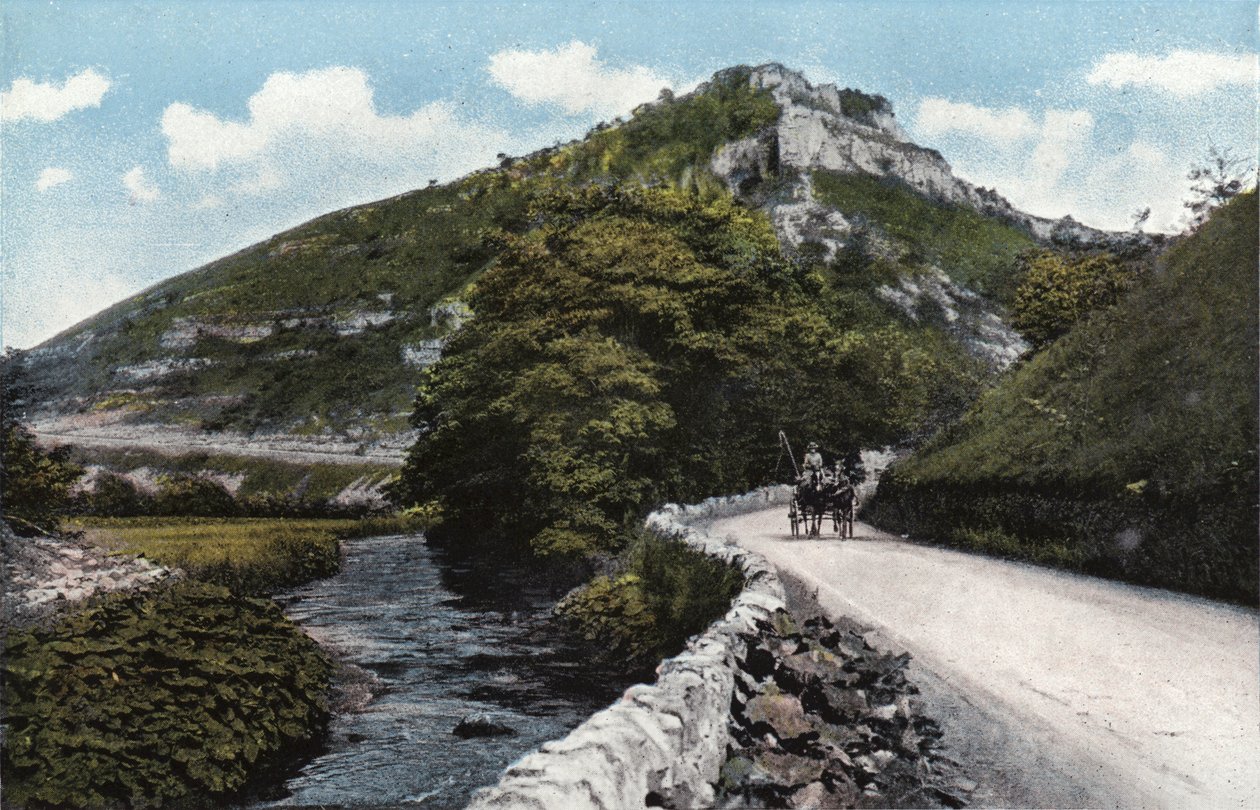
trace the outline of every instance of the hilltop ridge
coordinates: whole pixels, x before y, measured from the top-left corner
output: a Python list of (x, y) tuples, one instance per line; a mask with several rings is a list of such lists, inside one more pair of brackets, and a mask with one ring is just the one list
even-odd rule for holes
[(529, 229), (529, 200), (550, 188), (594, 183), (666, 184), (731, 195), (768, 215), (786, 252), (842, 275), (851, 293), (889, 318), (944, 334), (992, 369), (1002, 368), (1027, 348), (1001, 318), (1019, 252), (1038, 244), (1103, 242), (1116, 237), (1066, 221), (1052, 222), (1020, 213), (994, 191), (977, 188), (954, 176), (941, 154), (909, 142), (886, 98), (828, 85), (813, 86), (799, 73), (770, 64), (722, 70), (691, 94), (642, 105), (627, 122), (598, 127), (584, 139), (516, 158), (454, 182), (331, 213), (198, 269), (170, 278), (94, 316), (29, 352), (28, 366), (35, 390), (28, 413), (49, 431), (125, 434), (157, 424), (169, 430), (346, 441), (368, 448), (406, 444), (407, 416), (421, 371), (439, 356), (443, 339), (469, 314), (461, 303), (464, 288), (496, 260), (495, 233)]

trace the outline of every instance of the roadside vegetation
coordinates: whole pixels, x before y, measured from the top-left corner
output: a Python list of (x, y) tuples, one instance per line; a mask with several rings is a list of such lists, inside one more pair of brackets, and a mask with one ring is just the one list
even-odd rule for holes
[(874, 516), (879, 525), (911, 535), (1250, 604), (1257, 604), (1257, 411), (1257, 207), (1255, 190), (1237, 196), (1171, 249), (1123, 295), (1114, 295), (1115, 270), (1096, 267), (1085, 275), (1086, 300), (1102, 285), (1106, 306), (1079, 313), (1076, 279), (1088, 266), (1067, 264), (1031, 284), (1068, 274), (1067, 298), (1044, 300), (1037, 317), (1059, 315), (1063, 332), (1047, 317), (1046, 346), (913, 457), (891, 468), (881, 481)]
[(648, 677), (661, 660), (677, 653), (688, 639), (725, 614), (744, 583), (739, 571), (685, 545), (682, 541), (642, 530), (635, 531), (614, 572), (598, 576), (571, 593), (557, 607), (558, 614), (569, 621), (595, 651), (600, 663)]

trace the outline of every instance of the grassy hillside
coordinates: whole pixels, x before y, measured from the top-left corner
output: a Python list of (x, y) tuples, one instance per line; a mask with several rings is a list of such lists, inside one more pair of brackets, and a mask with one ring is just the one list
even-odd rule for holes
[(1004, 303), (1008, 302), (1015, 289), (1019, 254), (1035, 246), (1033, 238), (1024, 230), (995, 218), (983, 215), (968, 207), (924, 198), (904, 185), (866, 175), (846, 174), (819, 170), (813, 174), (815, 196), (824, 205), (844, 212), (846, 216), (875, 231), (895, 247), (898, 262), (910, 268), (928, 264), (939, 266), (956, 282)]
[(1168, 251), (1151, 274), (1114, 307), (1085, 320), (981, 399), (957, 425), (941, 434), (915, 456), (892, 469), (881, 483), (875, 515), (881, 525), (911, 534), (1254, 604), (1257, 598), (1257, 207), (1255, 191), (1232, 200), (1196, 233)]
[(189, 424), (211, 429), (278, 430), (315, 435), (325, 431), (396, 432), (404, 429), (422, 363), (419, 356), (452, 325), (445, 302), (456, 298), (497, 256), (500, 234), (523, 230), (529, 201), (558, 187), (591, 182), (690, 183), (720, 143), (746, 135), (775, 120), (779, 110), (766, 93), (749, 88), (747, 68), (723, 72), (696, 94), (642, 106), (632, 120), (614, 127), (601, 126), (584, 141), (541, 151), (458, 181), (324, 216), (197, 270), (177, 276), (112, 307), (31, 353), (37, 401), (58, 412), (104, 413), (131, 420)]

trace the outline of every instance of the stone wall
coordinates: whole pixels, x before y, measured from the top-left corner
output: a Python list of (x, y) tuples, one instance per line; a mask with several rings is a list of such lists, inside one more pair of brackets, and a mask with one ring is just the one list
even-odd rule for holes
[(687, 808), (713, 805), (713, 784), (726, 757), (729, 735), (728, 722), (736, 671), (747, 648), (738, 636), (757, 634), (755, 622), (784, 607), (785, 592), (773, 569), (761, 557), (706, 533), (703, 525), (711, 520), (789, 503), (790, 487), (772, 487), (743, 495), (715, 498), (690, 506), (669, 505), (649, 516), (647, 525), (662, 532), (681, 534), (685, 541), (709, 555), (740, 567), (746, 584), (725, 616), (689, 642), (685, 652), (660, 664), (656, 684), (631, 686), (617, 703), (596, 714), (563, 739), (546, 743), (508, 768), (498, 785), (477, 791), (469, 810), (496, 808), (597, 808), (643, 808), (652, 794), (660, 805)]

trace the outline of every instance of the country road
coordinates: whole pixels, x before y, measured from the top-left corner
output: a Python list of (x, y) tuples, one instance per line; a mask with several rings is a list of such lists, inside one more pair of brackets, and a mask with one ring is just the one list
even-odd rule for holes
[(847, 615), (875, 628), (880, 641), (910, 651), (917, 659), (911, 673), (923, 689), (929, 711), (940, 720), (955, 756), (971, 768), (980, 784), (972, 802), (984, 806), (1234, 808), (1260, 808), (1260, 618), (1256, 611), (1187, 596), (909, 543), (859, 523), (854, 541), (791, 539), (782, 508), (716, 521), (711, 530), (765, 556), (786, 575), (799, 581), (828, 613)]
[(54, 430), (36, 424), (33, 432), (39, 444), (46, 447), (68, 445), (109, 450), (144, 450), (169, 455), (179, 455), (196, 452), (267, 459), (294, 464), (320, 464), (401, 466), (404, 455), (402, 448), (390, 447), (363, 446), (347, 440), (307, 440), (286, 436), (257, 438), (220, 433), (199, 434), (191, 431), (151, 426), (131, 430), (101, 429), (95, 432), (80, 430)]

